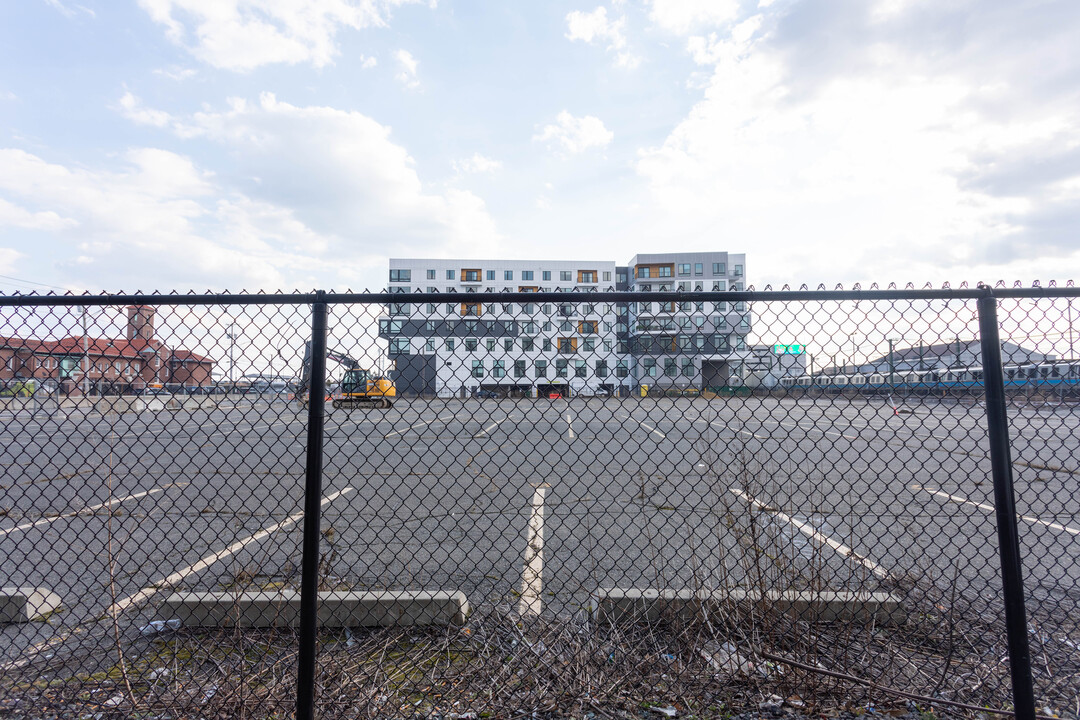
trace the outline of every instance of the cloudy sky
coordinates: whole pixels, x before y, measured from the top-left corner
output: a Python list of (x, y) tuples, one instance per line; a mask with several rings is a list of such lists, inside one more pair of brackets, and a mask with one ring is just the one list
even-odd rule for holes
[(682, 249), (745, 251), (752, 285), (1080, 278), (1080, 3), (1017, 0), (500, 0), (19, 0), (0, 6), (0, 291), (58, 288), (101, 290), (380, 288), (389, 256), (629, 259), (634, 253)]

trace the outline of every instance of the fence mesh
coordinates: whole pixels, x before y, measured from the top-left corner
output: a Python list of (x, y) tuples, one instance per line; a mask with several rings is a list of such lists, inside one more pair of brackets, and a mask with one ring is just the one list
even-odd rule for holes
[[(2, 413), (0, 714), (31, 716), (291, 716), (296, 700), (309, 398), (324, 414), (315, 708), (326, 717), (598, 715), (619, 718), (661, 712), (708, 716), (751, 706), (799, 710), (1012, 708), (976, 296), (969, 292), (864, 297), (840, 292), (814, 299), (739, 293), (576, 295), (330, 296), (326, 380), (312, 375), (312, 298), (282, 296), (116, 301), (82, 307), (76, 297), (43, 305), (8, 297), (0, 314)], [(1035, 696), (1044, 714), (1080, 718), (1078, 408), (1071, 297), (1003, 297), (998, 308)]]

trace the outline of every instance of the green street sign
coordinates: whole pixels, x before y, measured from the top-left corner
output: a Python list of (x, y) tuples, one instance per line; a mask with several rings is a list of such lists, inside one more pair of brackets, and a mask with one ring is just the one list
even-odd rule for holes
[(773, 347), (774, 354), (781, 355), (800, 355), (804, 354), (805, 346), (801, 344), (775, 344)]

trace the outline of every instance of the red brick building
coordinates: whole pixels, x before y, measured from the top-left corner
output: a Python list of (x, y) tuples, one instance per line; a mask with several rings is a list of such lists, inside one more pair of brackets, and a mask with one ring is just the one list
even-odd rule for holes
[(179, 386), (205, 386), (210, 384), (214, 361), (187, 350), (169, 347), (154, 337), (155, 308), (148, 306), (129, 306), (127, 310), (128, 321), (125, 338), (94, 338), (77, 335), (54, 340), (39, 340), (30, 338), (0, 337), (0, 382), (7, 386), (22, 380), (50, 381), (65, 394), (81, 394), (85, 386), (93, 394), (120, 394), (140, 391), (148, 386), (157, 385), (175, 388)]

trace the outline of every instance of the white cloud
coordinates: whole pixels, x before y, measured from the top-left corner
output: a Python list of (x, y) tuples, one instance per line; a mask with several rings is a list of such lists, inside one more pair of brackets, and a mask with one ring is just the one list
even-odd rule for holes
[(600, 6), (590, 13), (579, 11), (572, 11), (566, 17), (568, 29), (566, 37), (572, 41), (580, 40), (591, 44), (595, 41), (606, 42), (607, 51), (615, 53), (617, 66), (632, 69), (640, 63), (640, 58), (627, 50), (627, 43), (624, 31), (626, 23), (625, 16), (609, 20), (606, 7)]
[(13, 92), (9, 91), (0, 92), (0, 99), (14, 101), (18, 99), (17, 95)]
[(407, 88), (413, 89), (419, 86), (419, 81), (417, 77), (418, 62), (411, 53), (403, 49), (399, 49), (393, 54), (399, 65), (399, 73), (394, 77)]
[(9, 274), (14, 272), (15, 263), (25, 255), (12, 248), (0, 247), (0, 270), (5, 274)]
[(184, 68), (173, 67), (169, 68), (161, 68), (153, 70), (154, 74), (168, 78), (177, 81), (181, 81), (186, 80), (197, 75), (197, 70), (190, 68)]
[(561, 111), (557, 117), (556, 123), (544, 126), (539, 134), (534, 135), (533, 140), (553, 144), (572, 154), (579, 153), (593, 147), (603, 147), (609, 144), (614, 136), (604, 125), (600, 119), (594, 116), (573, 117), (568, 111)]
[(678, 34), (685, 34), (697, 28), (721, 26), (732, 21), (737, 17), (739, 9), (738, 0), (649, 0), (650, 8), (650, 18), (654, 24), (668, 31)]
[[(761, 248), (754, 283), (795, 281), (808, 277), (823, 280), (951, 280), (999, 276), (1003, 262), (1032, 268), (1040, 255), (1058, 255), (1080, 270), (1076, 243), (1048, 238), (1076, 221), (1080, 190), (1080, 134), (1069, 119), (1068, 105), (1058, 103), (1031, 113), (1011, 104), (1009, 113), (987, 114), (1006, 90), (986, 84), (984, 71), (925, 57), (918, 48), (875, 38), (857, 50), (837, 50), (839, 58), (819, 58), (816, 42), (831, 43), (837, 30), (815, 14), (811, 21), (822, 38), (789, 37), (786, 47), (773, 42), (772, 27), (756, 16), (728, 30), (689, 39), (688, 48), (696, 61), (712, 68), (705, 95), (660, 146), (642, 150), (636, 169), (647, 181), (656, 211), (641, 228), (644, 235), (661, 231), (689, 238), (714, 236), (719, 228), (731, 250)], [(1042, 243), (1024, 241), (1032, 215), (1043, 207)], [(1005, 168), (1004, 157), (1029, 158), (1037, 170)], [(1024, 183), (1042, 183), (1042, 194), (1027, 194)], [(975, 53), (975, 43), (965, 43), (965, 53)]]
[(373, 56), (362, 56), (360, 63), (361, 69), (369, 69), (375, 67), (377, 64), (377, 58)]
[(158, 127), (164, 127), (172, 123), (172, 117), (166, 112), (144, 107), (139, 99), (128, 90), (119, 100), (119, 108), (124, 117), (137, 124)]
[(460, 160), (455, 160), (453, 163), (454, 170), (460, 174), (488, 174), (496, 172), (502, 168), (502, 162), (488, 158), (477, 153), (470, 157)]
[[(454, 190), (440, 194), (426, 190), (407, 151), (390, 139), (390, 129), (359, 113), (318, 106), (300, 107), (279, 100), (267, 92), (255, 102), (232, 98), (225, 109), (206, 111), (183, 117), (170, 117), (168, 127), (181, 138), (204, 138), (229, 149), (231, 167), (239, 177), (258, 179), (244, 184), (243, 195), (273, 208), (290, 209), (301, 224), (324, 238), (348, 238), (332, 243), (340, 255), (342, 272), (348, 267), (348, 260), (364, 255), (382, 256), (391, 241), (405, 254), (430, 255), (490, 252), (499, 236), (481, 198), (467, 192)], [(495, 162), (477, 154), (464, 163), (474, 172), (493, 170)]]
[(64, 218), (52, 211), (32, 212), (17, 206), (0, 197), (0, 227), (6, 226), (34, 230), (53, 231), (72, 227), (78, 224), (76, 220), (69, 218)]
[(139, 0), (140, 4), (154, 21), (164, 26), (170, 40), (188, 49), (195, 57), (215, 67), (238, 71), (247, 71), (271, 63), (310, 63), (318, 68), (331, 63), (338, 52), (336, 36), (341, 28), (359, 29), (385, 26), (392, 8), (419, 0)]
[(76, 4), (70, 7), (59, 0), (44, 0), (45, 3), (57, 10), (62, 14), (69, 18), (74, 17), (80, 13), (86, 14), (92, 18), (96, 18), (96, 14), (93, 10), (82, 5)]

